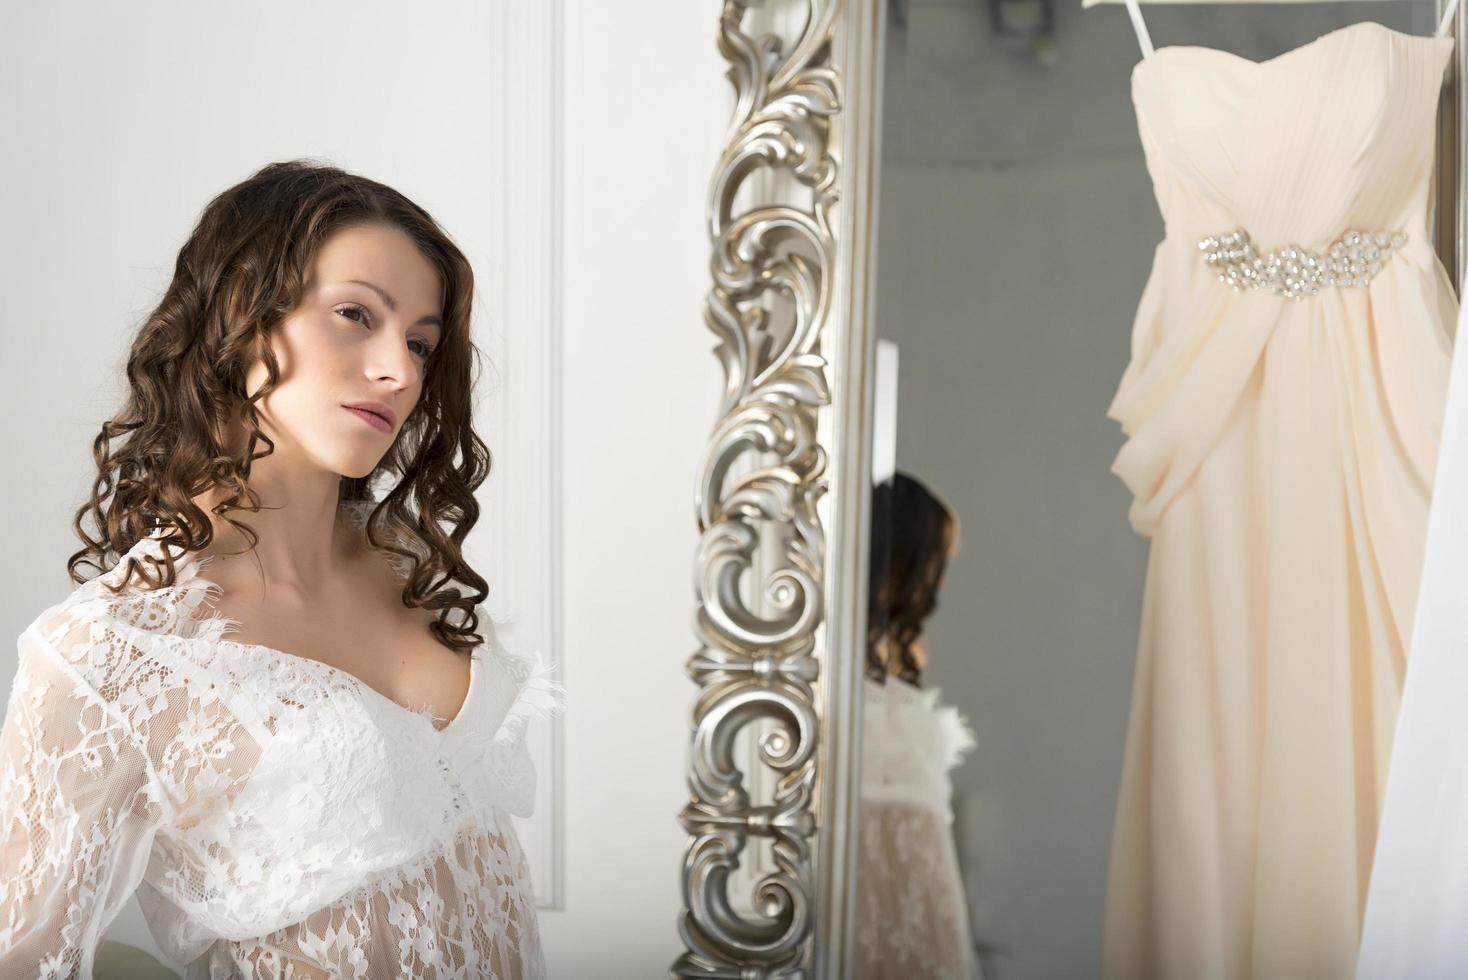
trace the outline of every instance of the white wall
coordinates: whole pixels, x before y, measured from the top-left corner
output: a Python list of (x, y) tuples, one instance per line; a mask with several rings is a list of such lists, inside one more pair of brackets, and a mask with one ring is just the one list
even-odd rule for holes
[[(0, 482), (4, 547), (13, 558), (0, 625), (11, 637), (70, 589), (63, 560), (78, 547), (68, 523), (93, 478), (90, 441), (121, 400), (126, 345), (166, 285), (177, 249), (208, 198), (270, 160), (315, 155), (396, 186), (436, 215), (475, 263), (482, 298), (516, 286), (492, 275), (503, 243), (494, 187), (497, 133), (491, 107), (500, 76), (484, 54), (503, 4), (450, 0), (419, 3), (260, 0), (244, 7), (165, 0), (66, 4), (0, 4), (0, 308), (7, 344), (0, 398), (6, 481)], [(572, 696), (564, 746), (565, 908), (542, 915), (551, 972), (560, 978), (662, 975), (680, 949), (675, 927), (683, 834), (678, 823), (693, 685), (682, 669), (691, 650), (694, 481), (721, 380), (701, 313), (708, 278), (702, 204), (728, 116), (728, 87), (715, 45), (717, 0), (662, 0), (635, 6), (567, 0), (564, 15), (563, 397), (564, 675)], [(154, 950), (135, 904), (109, 934)], [(14, 645), (4, 644), (0, 674), (14, 676)], [(498, 325), (478, 320), (486, 345)]]
[(663, 977), (681, 947), (675, 930), (684, 835), (675, 818), (688, 796), (683, 777), (694, 687), (682, 667), (693, 650), (694, 480), (714, 415), (722, 375), (712, 357), (713, 336), (701, 322), (710, 251), (703, 229), (703, 202), (728, 119), (729, 89), (714, 42), (719, 5), (715, 0), (669, 0), (633, 5), (576, 0), (567, 6), (565, 53), (565, 336), (566, 638), (574, 717), (566, 745), (568, 911), (542, 916), (554, 975), (567, 980)]

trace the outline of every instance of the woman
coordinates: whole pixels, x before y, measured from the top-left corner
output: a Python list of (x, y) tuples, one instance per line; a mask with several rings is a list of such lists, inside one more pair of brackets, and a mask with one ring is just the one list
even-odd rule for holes
[[(135, 892), (161, 950), (189, 977), (536, 977), (544, 974), (532, 887), (508, 814), (529, 815), (535, 775), (523, 739), (528, 720), (556, 708), (560, 695), (535, 657), (503, 648), (482, 606), (486, 583), (465, 561), (459, 546), (479, 516), (473, 493), (488, 475), (490, 453), (471, 428), (471, 266), (427, 212), (387, 186), (334, 168), (296, 161), (270, 165), (211, 201), (179, 254), (171, 285), (131, 346), (128, 402), (95, 440), (96, 490), (73, 524), (86, 545), (67, 565), (78, 589), (27, 627), (0, 740), (0, 976), (91, 976), (93, 953), (110, 921)], [(105, 573), (87, 582), (75, 569), (86, 562)], [(94, 540), (81, 526), (90, 512), (101, 536)]]

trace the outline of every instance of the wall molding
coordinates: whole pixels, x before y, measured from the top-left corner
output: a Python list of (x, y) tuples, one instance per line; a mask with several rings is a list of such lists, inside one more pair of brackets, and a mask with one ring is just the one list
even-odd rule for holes
[[(483, 564), (492, 576), (487, 606), (507, 647), (538, 650), (555, 666), (556, 681), (566, 683), (563, 611), (561, 454), (563, 441), (561, 363), (563, 146), (562, 0), (499, 0), (485, 56), (496, 68), (488, 124), (498, 152), (499, 171), (490, 190), (496, 237), (492, 240), (490, 288), (479, 298), (488, 318), (485, 350), (493, 373), (491, 389), (481, 404), (480, 430), (486, 433), (494, 461), (481, 503), (487, 517)], [(516, 824), (531, 867), (538, 906), (558, 910), (565, 905), (564, 716), (532, 723), (528, 739), (538, 775), (534, 815)]]

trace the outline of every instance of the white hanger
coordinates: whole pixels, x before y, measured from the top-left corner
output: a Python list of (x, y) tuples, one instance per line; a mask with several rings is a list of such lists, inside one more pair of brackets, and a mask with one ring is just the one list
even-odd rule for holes
[(1433, 36), (1444, 37), (1458, 6), (1459, 0), (1449, 0), (1443, 15)]

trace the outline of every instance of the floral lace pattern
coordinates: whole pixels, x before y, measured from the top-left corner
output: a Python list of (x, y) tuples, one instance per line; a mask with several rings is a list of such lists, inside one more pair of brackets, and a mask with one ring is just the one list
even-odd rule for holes
[(857, 918), (856, 976), (862, 980), (950, 978), (976, 980), (980, 974), (952, 832), (950, 771), (975, 744), (972, 731), (954, 707), (940, 704), (938, 688), (920, 689), (892, 677), (884, 684), (866, 678), (865, 693)]
[[(500, 644), (487, 610), (477, 610), (488, 641), (474, 651), (469, 694), (459, 714), (444, 729), (330, 665), (225, 637), (237, 624), (211, 613), (216, 587), (198, 573), (207, 562), (177, 556), (177, 582), (150, 593), (136, 583), (115, 597), (101, 583), (119, 581), (128, 559), (160, 551), (152, 538), (141, 540), (113, 569), (42, 613), (19, 637), (19, 663), (0, 734), (0, 975), (8, 977), (91, 977), (93, 952), (116, 913), (136, 893), (156, 942), (185, 978), (535, 978), (545, 973), (529, 872), (509, 815), (530, 815), (536, 776), (524, 739), (529, 720), (559, 709), (563, 696), (537, 655), (511, 653)], [(364, 504), (342, 508), (361, 524)]]

